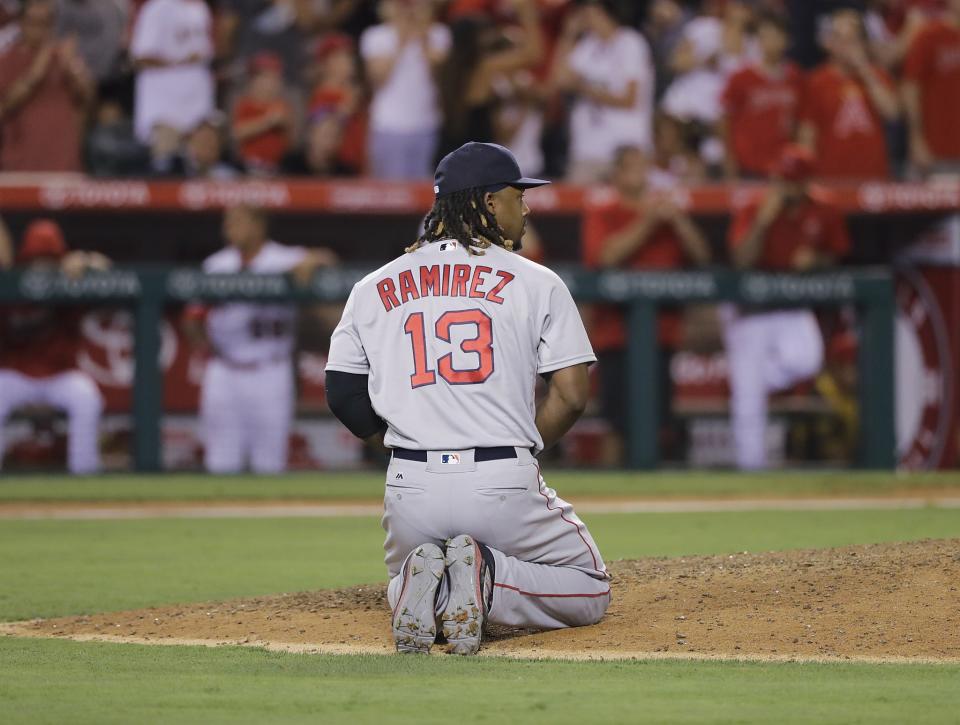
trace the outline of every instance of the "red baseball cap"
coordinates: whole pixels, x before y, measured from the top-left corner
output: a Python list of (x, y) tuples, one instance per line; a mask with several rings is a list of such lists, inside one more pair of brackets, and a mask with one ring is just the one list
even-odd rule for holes
[(316, 44), (314, 48), (314, 55), (317, 60), (322, 61), (335, 52), (342, 51), (352, 51), (354, 46), (354, 42), (350, 35), (342, 33), (330, 33), (323, 36)]
[(17, 262), (21, 264), (26, 263), (38, 258), (61, 258), (67, 254), (67, 248), (61, 228), (55, 221), (48, 219), (37, 219), (30, 224), (25, 231), (20, 249), (17, 256)]
[(251, 73), (256, 73), (266, 71), (270, 71), (281, 75), (283, 71), (283, 62), (279, 55), (270, 51), (262, 51), (255, 54), (249, 62), (249, 69)]
[(808, 148), (797, 144), (787, 144), (783, 149), (779, 158), (772, 166), (771, 175), (787, 181), (797, 182), (809, 179), (813, 174), (815, 166), (815, 158)]

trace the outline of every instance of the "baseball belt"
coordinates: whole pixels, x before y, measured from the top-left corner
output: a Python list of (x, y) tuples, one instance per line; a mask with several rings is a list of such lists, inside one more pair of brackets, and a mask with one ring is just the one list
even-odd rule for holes
[[(505, 446), (496, 447), (474, 448), (474, 462), (480, 462), (504, 459), (517, 458), (515, 447)], [(424, 450), (413, 450), (401, 448), (393, 448), (393, 457), (401, 459), (422, 462), (427, 462), (428, 458), (428, 451)]]

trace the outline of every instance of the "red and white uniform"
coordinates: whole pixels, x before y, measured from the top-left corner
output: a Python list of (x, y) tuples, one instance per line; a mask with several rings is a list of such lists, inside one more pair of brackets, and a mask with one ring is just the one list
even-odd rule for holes
[[(844, 74), (835, 64), (827, 63), (812, 71), (808, 79), (801, 113), (802, 121), (811, 124), (816, 132), (816, 175), (821, 177), (855, 179), (884, 178), (890, 175), (885, 123), (870, 98), (862, 80)], [(876, 72), (886, 84), (892, 87), (892, 81), (883, 69), (875, 68)]]
[[(204, 372), (200, 404), (200, 415), (205, 445), (205, 466), (212, 473), (229, 473), (243, 471), (248, 463), (252, 471), (262, 473), (283, 471), (287, 464), (289, 431), (294, 409), (294, 384), (292, 355), (295, 341), (297, 310), (291, 304), (229, 303), (209, 309), (206, 314), (206, 331), (214, 353)], [(253, 259), (245, 261), (236, 248), (225, 248), (206, 259), (202, 268), (208, 273), (285, 273), (297, 266), (307, 255), (305, 248), (285, 246), (268, 240)]]
[(785, 64), (779, 73), (770, 73), (758, 65), (745, 67), (731, 76), (721, 97), (729, 126), (731, 151), (740, 170), (749, 174), (768, 176), (771, 160), (779, 158), (784, 146), (793, 139), (803, 92), (803, 75), (794, 64)]
[[(611, 236), (640, 221), (642, 213), (618, 199), (608, 203), (588, 206), (585, 210), (582, 236), (583, 242), (582, 257), (584, 265), (589, 268), (598, 268), (601, 252)], [(664, 224), (655, 230), (650, 238), (629, 258), (619, 265), (624, 269), (639, 270), (673, 270), (683, 268), (686, 264), (686, 257), (680, 239), (670, 225)], [(589, 327), (591, 343), (597, 352), (626, 349), (626, 327), (622, 307), (614, 305), (595, 305)], [(672, 348), (678, 345), (681, 333), (679, 315), (673, 312), (661, 312), (659, 319), (659, 338), (661, 343)]]
[(910, 45), (904, 67), (904, 77), (919, 85), (924, 138), (936, 160), (960, 160), (960, 54), (960, 28), (943, 20), (936, 20), (921, 29)]
[[(760, 469), (766, 466), (766, 447), (767, 407), (769, 394), (789, 387), (818, 373), (823, 363), (823, 338), (814, 313), (808, 309), (771, 310), (755, 311), (725, 304), (720, 310), (730, 374), (732, 426), (738, 466), (743, 469)], [(848, 252), (850, 243), (846, 226), (841, 213), (825, 200), (810, 198), (804, 202), (784, 209), (768, 230), (760, 257), (755, 265), (756, 269), (775, 271), (792, 270), (794, 255), (805, 247), (839, 258)], [(748, 234), (759, 210), (759, 204), (745, 207), (736, 215), (730, 227), (729, 242), (731, 249), (739, 246)]]
[(73, 473), (82, 474), (96, 472), (100, 467), (98, 432), (103, 406), (102, 395), (91, 377), (77, 368), (77, 354), (79, 343), (79, 316), (75, 310), (65, 310), (52, 307), (23, 305), (5, 309), (0, 316), (0, 464), (4, 448), (3, 423), (15, 409), (30, 405), (45, 405), (65, 411), (68, 419), (68, 468)]

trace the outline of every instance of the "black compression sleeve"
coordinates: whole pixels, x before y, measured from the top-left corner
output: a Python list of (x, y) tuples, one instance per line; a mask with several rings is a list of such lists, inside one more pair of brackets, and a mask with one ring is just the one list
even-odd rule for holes
[(335, 416), (358, 438), (365, 439), (387, 428), (385, 421), (373, 409), (368, 390), (368, 375), (353, 374), (336, 371), (326, 371), (326, 393), (328, 405)]

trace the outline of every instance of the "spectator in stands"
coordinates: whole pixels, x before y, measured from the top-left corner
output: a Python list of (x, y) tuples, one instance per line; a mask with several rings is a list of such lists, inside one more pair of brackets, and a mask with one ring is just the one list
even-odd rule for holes
[(97, 107), (94, 125), (87, 137), (86, 147), (87, 171), (94, 176), (121, 176), (147, 173), (149, 164), (149, 150), (138, 142), (134, 134), (132, 121), (124, 111), (120, 103), (116, 100), (107, 98), (100, 101)]
[(725, 146), (725, 170), (728, 177), (765, 177), (769, 171), (770, 161), (779, 157), (783, 147), (795, 137), (798, 115), (803, 92), (803, 77), (800, 69), (786, 58), (789, 36), (784, 17), (773, 14), (764, 14), (758, 19), (757, 36), (761, 53), (760, 60), (743, 68), (731, 76), (721, 97), (726, 114), (722, 123)]
[[(582, 259), (586, 267), (604, 269), (657, 270), (676, 269), (691, 265), (702, 266), (710, 261), (709, 246), (703, 234), (691, 217), (673, 201), (668, 190), (652, 188), (648, 160), (639, 147), (621, 147), (616, 153), (613, 179), (615, 197), (598, 204), (588, 205), (584, 213), (582, 233), (583, 244)], [(598, 356), (603, 411), (611, 426), (604, 457), (608, 465), (622, 464), (623, 436), (627, 423), (627, 385), (626, 348), (627, 334), (623, 312), (618, 306), (596, 306), (587, 320), (593, 346)], [(658, 336), (662, 351), (660, 395), (664, 413), (670, 414), (669, 360), (671, 354), (681, 342), (681, 320), (675, 312), (664, 312), (660, 316)]]
[(204, 0), (147, 0), (142, 7), (133, 27), (130, 53), (137, 71), (136, 81), (134, 122), (136, 134), (141, 141), (148, 143), (158, 123), (169, 126), (183, 135), (214, 110), (214, 93), (213, 78), (209, 65), (212, 58), (211, 25), (210, 12)]
[(909, 146), (910, 160), (915, 170), (920, 173), (942, 169), (953, 171), (960, 169), (960, 0), (949, 0), (947, 13), (941, 18), (930, 20), (921, 27), (909, 47), (904, 68), (903, 96), (909, 128)]
[(362, 90), (360, 86), (354, 43), (350, 36), (340, 33), (331, 33), (324, 36), (317, 42), (309, 72), (310, 91), (308, 108), (311, 112), (320, 108), (331, 108), (345, 120), (349, 118), (358, 110), (362, 100)]
[(186, 139), (178, 173), (190, 178), (218, 180), (228, 180), (237, 178), (240, 173), (239, 169), (224, 158), (224, 132), (225, 120), (222, 113), (216, 112), (204, 119), (190, 132)]
[[(294, 412), (295, 396), (292, 358), (296, 336), (297, 309), (294, 304), (266, 304), (232, 302), (212, 307), (192, 305), (187, 309), (184, 330), (191, 342), (211, 357), (204, 372), (200, 404), (200, 416), (205, 446), (205, 467), (213, 473), (239, 473), (248, 467), (256, 473), (276, 473), (287, 467), (289, 431)], [(291, 274), (298, 283), (307, 283), (319, 267), (335, 263), (335, 257), (330, 250), (285, 246), (269, 239), (266, 213), (262, 209), (237, 205), (224, 213), (223, 231), (229, 246), (206, 258), (203, 267), (206, 273)]]
[(867, 0), (864, 21), (872, 55), (879, 64), (892, 72), (900, 67), (916, 34), (929, 17), (936, 15), (940, 10), (941, 0)]
[[(216, 0), (217, 18), (215, 33), (218, 60), (229, 61), (223, 69), (226, 76), (232, 80), (245, 76), (250, 60), (263, 51), (274, 53), (281, 59), (284, 79), (293, 88), (301, 82), (303, 68), (307, 60), (308, 35), (327, 17), (317, 11), (325, 4), (300, 0)], [(342, 0), (336, 4), (344, 5)]]
[(678, 46), (683, 41), (685, 25), (692, 19), (690, 9), (679, 0), (652, 0), (649, 5), (645, 27), (645, 36), (649, 38), (655, 67), (656, 85), (656, 98), (660, 98), (673, 79), (672, 60)]
[(253, 57), (250, 63), (250, 82), (233, 107), (231, 133), (238, 155), (249, 171), (255, 174), (274, 174), (278, 169), (280, 162), (291, 146), (295, 132), (293, 107), (286, 97), (283, 80), (281, 59), (275, 54), (263, 52)]
[(822, 40), (830, 59), (810, 74), (801, 111), (800, 140), (816, 154), (816, 174), (821, 177), (854, 179), (883, 178), (890, 175), (890, 163), (886, 137), (886, 125), (899, 117), (899, 103), (890, 78), (884, 70), (870, 62), (866, 50), (862, 21), (858, 12), (843, 9), (831, 15)]
[(355, 175), (359, 170), (351, 165), (343, 157), (344, 124), (342, 120), (334, 111), (321, 109), (312, 114), (305, 132), (304, 144), (302, 149), (287, 155), (283, 161), (282, 169), (285, 174), (300, 176), (326, 177)]
[(687, 24), (684, 30), (684, 39), (677, 48), (673, 61), (674, 79), (666, 90), (661, 101), (661, 113), (683, 125), (685, 135), (696, 140), (696, 147), (706, 166), (717, 167), (722, 157), (722, 147), (719, 141), (718, 126), (722, 112), (721, 97), (725, 78), (720, 69), (720, 59), (723, 46), (723, 24), (715, 17), (698, 17)]
[(57, 42), (54, 37), (55, 9), (50, 0), (27, 0), (22, 8), (19, 38), (0, 57), (0, 171), (81, 171), (81, 131), (84, 109), (93, 94), (93, 81), (72, 40)]
[(156, 123), (152, 130), (149, 145), (149, 174), (153, 176), (179, 176), (183, 174), (182, 155), (182, 137), (180, 132), (174, 127), (164, 123)]
[(439, 130), (442, 121), (434, 75), (450, 49), (450, 32), (446, 26), (433, 22), (433, 8), (430, 0), (384, 0), (383, 6), (385, 23), (368, 28), (362, 35), (360, 45), (369, 84), (373, 90), (369, 134), (368, 157), (369, 172), (378, 178), (391, 179), (419, 179), (431, 177)]
[[(68, 418), (68, 468), (73, 474), (95, 473), (100, 467), (98, 432), (103, 400), (97, 385), (89, 375), (77, 369), (77, 352), (79, 341), (79, 318), (76, 308), (63, 310), (52, 306), (19, 305), (8, 309), (0, 319), (0, 464), (4, 453), (3, 424), (14, 410), (30, 405), (40, 405), (64, 410)], [(34, 270), (59, 270), (71, 276), (79, 276), (89, 269), (106, 269), (110, 261), (98, 253), (68, 252), (59, 226), (53, 221), (41, 219), (29, 224), (17, 257), (17, 265)]]
[(543, 58), (544, 46), (539, 17), (534, 0), (514, 0), (521, 26), (522, 34), (520, 41), (511, 45), (488, 20), (477, 16), (468, 16), (458, 19), (452, 27), (452, 44), (450, 53), (440, 69), (439, 79), (441, 105), (444, 117), (438, 157), (442, 157), (470, 141), (497, 142), (496, 114), (499, 104), (497, 89), (498, 81), (520, 70), (529, 69)]
[(362, 173), (366, 166), (367, 129), (369, 117), (366, 97), (360, 82), (360, 77), (355, 46), (351, 37), (341, 33), (326, 34), (317, 44), (314, 53), (315, 62), (310, 71), (311, 89), (308, 106), (308, 117), (312, 118), (333, 112), (340, 121), (340, 147), (337, 155), (339, 163), (352, 174)]
[(130, 17), (130, 5), (128, 0), (56, 0), (57, 12), (57, 35), (62, 38), (72, 38), (76, 41), (79, 54), (98, 83), (105, 81), (117, 72), (124, 47), (125, 37)]
[[(737, 464), (741, 469), (763, 469), (767, 463), (765, 442), (768, 396), (816, 375), (823, 365), (823, 339), (813, 311), (807, 309), (761, 310), (725, 305), (720, 310), (730, 375), (732, 424)], [(849, 251), (850, 242), (845, 222), (840, 211), (810, 187), (809, 179), (815, 167), (814, 157), (805, 147), (789, 145), (783, 150), (775, 169), (774, 178), (763, 200), (743, 208), (736, 214), (729, 231), (730, 254), (736, 268), (778, 271), (806, 271), (834, 264)]]
[(543, 137), (545, 122), (545, 98), (533, 73), (522, 68), (501, 77), (496, 85), (499, 101), (495, 116), (495, 141), (513, 152), (524, 175), (536, 177), (544, 173), (546, 160), (543, 148)]
[(701, 183), (707, 178), (707, 167), (700, 155), (699, 148), (701, 141), (699, 129), (659, 112), (655, 120), (655, 147), (651, 177), (656, 172), (682, 184), (688, 185)]
[(558, 66), (554, 82), (559, 89), (574, 94), (575, 100), (571, 115), (568, 180), (575, 183), (594, 183), (607, 175), (613, 166), (617, 149), (625, 145), (637, 146), (646, 152), (652, 151), (654, 72), (649, 47), (641, 35), (634, 29), (621, 25), (616, 14), (616, 3), (612, 0), (580, 0), (578, 9), (571, 16), (558, 50)]

